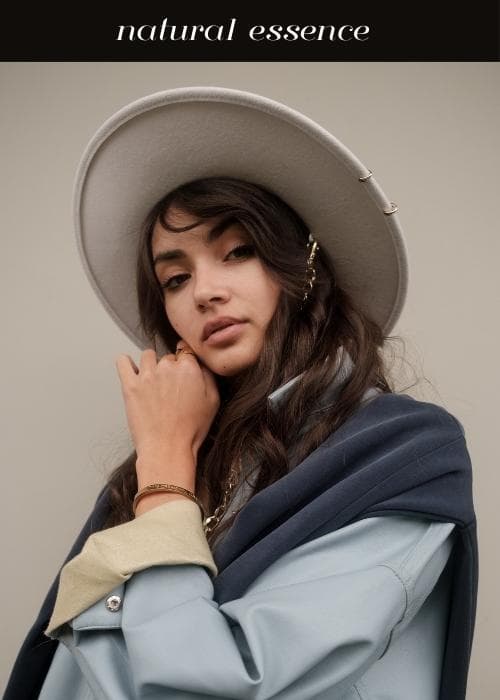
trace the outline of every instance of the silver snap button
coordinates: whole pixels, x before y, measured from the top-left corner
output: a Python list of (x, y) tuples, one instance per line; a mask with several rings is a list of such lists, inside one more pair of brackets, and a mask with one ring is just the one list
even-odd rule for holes
[(106, 607), (109, 611), (114, 612), (116, 612), (120, 610), (122, 604), (122, 600), (120, 596), (116, 595), (112, 595), (107, 598), (106, 603)]

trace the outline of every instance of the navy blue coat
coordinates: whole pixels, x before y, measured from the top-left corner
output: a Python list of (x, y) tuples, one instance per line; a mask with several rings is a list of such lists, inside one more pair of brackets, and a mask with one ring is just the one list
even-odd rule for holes
[[(243, 508), (230, 531), (212, 553), (219, 572), (213, 580), (215, 600), (220, 604), (242, 595), (250, 584), (275, 560), (293, 548), (364, 518), (379, 515), (418, 515), (431, 520), (456, 523), (457, 536), (450, 563), (453, 570), (450, 610), (439, 700), (464, 700), (474, 631), (478, 580), (478, 558), (476, 524), (472, 493), (472, 471), (462, 424), (442, 407), (400, 394), (382, 394), (361, 408), (301, 463), (288, 474), (254, 496)], [(37, 698), (58, 643), (44, 635), (54, 605), (58, 583), (57, 576), (47, 595), (40, 612), (20, 651), (3, 700), (25, 700)], [(80, 552), (89, 535), (103, 527), (108, 511), (107, 491), (103, 488), (91, 514), (67, 557), (66, 562)]]

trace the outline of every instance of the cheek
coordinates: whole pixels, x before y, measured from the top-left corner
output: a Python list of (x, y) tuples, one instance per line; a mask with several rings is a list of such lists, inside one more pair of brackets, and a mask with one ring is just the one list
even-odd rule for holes
[(172, 305), (167, 305), (165, 302), (164, 308), (167, 319), (169, 323), (178, 335), (182, 336), (182, 314), (180, 314), (178, 309), (173, 308)]
[(269, 322), (274, 314), (278, 304), (281, 292), (281, 286), (274, 281), (266, 277), (262, 284), (260, 285), (258, 290), (255, 290), (255, 298), (259, 300), (259, 310), (263, 318), (267, 319), (265, 323)]
[(274, 307), (276, 306), (280, 296), (282, 288), (280, 283), (276, 280), (268, 275), (266, 275), (266, 291), (267, 297), (271, 305)]
[(189, 310), (176, 300), (175, 304), (169, 303), (167, 309), (167, 304), (164, 305), (165, 313), (169, 323), (178, 336), (185, 340), (192, 345), (197, 343), (199, 339), (196, 333), (196, 329), (193, 325), (193, 321), (192, 312)]
[(279, 297), (281, 289), (281, 285), (279, 281), (272, 276), (268, 269), (264, 266), (260, 260), (256, 260), (254, 269), (250, 271), (249, 276), (246, 281), (247, 285), (247, 289), (252, 289), (257, 298), (262, 299), (266, 299), (269, 303), (274, 304)]

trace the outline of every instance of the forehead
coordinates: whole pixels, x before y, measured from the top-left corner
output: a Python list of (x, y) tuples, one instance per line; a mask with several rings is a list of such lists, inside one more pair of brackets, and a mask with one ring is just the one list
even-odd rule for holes
[(165, 217), (168, 223), (175, 227), (182, 227), (197, 224), (192, 228), (183, 232), (166, 230), (158, 219), (154, 225), (151, 240), (151, 245), (153, 257), (157, 252), (179, 247), (188, 248), (196, 244), (210, 245), (226, 232), (247, 234), (245, 227), (233, 218), (227, 219), (222, 215), (204, 220), (196, 224), (198, 218), (184, 211), (171, 207)]

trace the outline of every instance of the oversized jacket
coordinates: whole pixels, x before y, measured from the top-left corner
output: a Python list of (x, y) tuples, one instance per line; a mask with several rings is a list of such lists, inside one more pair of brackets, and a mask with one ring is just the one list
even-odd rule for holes
[[(403, 395), (372, 393), (347, 422), (287, 475), (251, 498), (213, 553), (203, 548), (201, 523), (194, 520), (197, 506), (188, 500), (167, 503), (126, 524), (98, 532), (106, 515), (107, 493), (103, 490), (19, 655), (4, 700), (36, 698), (43, 683), (42, 700), (106, 698), (287, 698), (383, 698), (461, 700), (465, 692), (474, 625), (477, 590), (477, 542), (471, 486), (471, 468), (462, 425), (443, 408)], [(53, 666), (46, 673), (57, 646)], [(175, 523), (187, 525), (183, 533)]]

